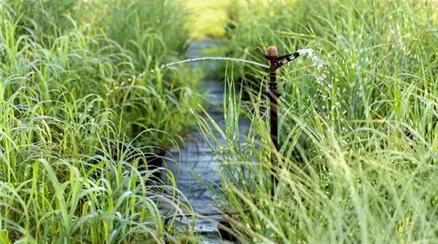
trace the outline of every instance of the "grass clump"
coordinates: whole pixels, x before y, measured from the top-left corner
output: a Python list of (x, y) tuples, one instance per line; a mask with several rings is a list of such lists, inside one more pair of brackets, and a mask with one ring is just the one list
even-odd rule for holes
[[(436, 242), (437, 197), (436, 184), (438, 177), (436, 166), (438, 158), (438, 135), (437, 52), (438, 30), (434, 17), (434, 8), (429, 3), (420, 1), (364, 1), (335, 0), (326, 2), (304, 1), (281, 1), (281, 3), (264, 5), (262, 1), (252, 1), (239, 11), (237, 28), (229, 33), (233, 56), (254, 55), (254, 47), (276, 45), (281, 53), (291, 53), (300, 48), (312, 48), (324, 62), (323, 68), (316, 67), (310, 59), (298, 60), (280, 70), (279, 79), (281, 87), (280, 137), (279, 164), (275, 173), (280, 183), (273, 199), (270, 195), (269, 166), (271, 150), (266, 110), (266, 101), (259, 90), (253, 91), (250, 102), (239, 104), (239, 99), (231, 99), (228, 105), (229, 129), (223, 133), (230, 145), (222, 153), (225, 176), (223, 180), (224, 190), (219, 195), (225, 203), (224, 208), (237, 210), (241, 213), (237, 219), (231, 221), (234, 233), (242, 241), (310, 243), (404, 243), (408, 242), (431, 243)], [(253, 123), (245, 146), (235, 140), (238, 129), (232, 129), (239, 112), (246, 114)], [(245, 72), (264, 84), (268, 78), (254, 68)]]
[[(180, 202), (181, 196), (170, 173), (167, 177), (173, 185), (161, 186), (153, 184), (155, 172), (163, 169), (148, 170), (149, 159), (146, 154), (150, 155), (173, 143), (173, 139), (185, 130), (190, 123), (184, 118), (189, 112), (191, 99), (196, 97), (194, 77), (189, 76), (184, 68), (167, 72), (147, 73), (141, 77), (135, 75), (154, 67), (165, 61), (163, 57), (176, 58), (183, 45), (181, 41), (162, 34), (176, 21), (156, 26), (153, 32), (140, 33), (141, 25), (135, 32), (127, 33), (128, 21), (145, 22), (142, 10), (129, 14), (130, 18), (117, 20), (118, 28), (110, 21), (116, 21), (114, 11), (126, 11), (117, 8), (121, 3), (110, 8), (103, 6), (88, 22), (84, 20), (95, 6), (95, 2), (71, 1), (35, 1), (1, 1), (0, 7), (0, 143), (0, 243), (43, 243), (47, 242), (66, 243), (165, 242), (180, 242), (183, 237), (173, 230), (172, 214), (191, 211), (190, 207)], [(123, 27), (127, 38), (142, 34), (136, 39), (112, 39), (112, 31)], [(149, 12), (150, 24), (161, 15)], [(184, 239), (193, 238), (189, 228)], [(188, 35), (181, 28), (181, 37)], [(155, 0), (155, 5), (166, 4)], [(168, 7), (177, 8), (171, 2)], [(162, 51), (162, 56), (155, 54)]]

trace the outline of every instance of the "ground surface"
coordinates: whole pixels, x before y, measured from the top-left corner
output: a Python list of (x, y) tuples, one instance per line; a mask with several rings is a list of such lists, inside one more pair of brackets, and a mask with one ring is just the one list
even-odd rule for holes
[[(220, 187), (220, 180), (218, 172), (220, 169), (220, 165), (213, 152), (217, 149), (218, 145), (211, 142), (212, 149), (199, 130), (195, 129), (185, 137), (186, 140), (184, 145), (180, 145), (180, 148), (175, 148), (169, 151), (169, 157), (176, 159), (177, 162), (170, 160), (167, 163), (167, 167), (172, 170), (176, 178), (178, 187), (189, 200), (196, 213), (210, 213), (218, 211), (216, 203), (213, 201), (211, 192), (207, 190), (206, 186), (199, 182), (195, 175), (199, 176), (204, 180), (217, 187)], [(206, 106), (209, 114), (223, 130), (226, 126), (223, 113), (224, 82), (213, 78), (205, 78), (201, 83), (201, 89), (205, 91), (208, 103)], [(211, 220), (220, 220), (220, 216), (216, 216), (203, 219), (197, 219), (197, 223), (195, 231), (204, 233), (202, 235), (213, 237), (205, 243), (214, 243), (219, 242), (217, 225)], [(204, 49), (221, 44), (215, 41), (204, 40), (192, 42), (188, 50), (188, 58), (194, 58), (201, 57)], [(207, 61), (211, 63), (192, 63), (194, 69), (201, 65), (204, 72), (213, 72), (217, 65), (216, 61)], [(249, 120), (242, 120), (240, 123), (240, 130), (244, 134), (249, 125)], [(225, 140), (217, 134), (214, 137), (219, 138), (219, 145), (226, 146)], [(205, 77), (212, 77), (212, 75), (206, 74)], [(212, 142), (211, 138), (206, 138)]]

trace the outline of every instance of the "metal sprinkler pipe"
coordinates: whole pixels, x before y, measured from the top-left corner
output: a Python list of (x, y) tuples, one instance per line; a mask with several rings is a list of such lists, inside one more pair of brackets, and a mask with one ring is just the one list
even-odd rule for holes
[(270, 62), (269, 71), (269, 75), (270, 79), (268, 92), (270, 107), (270, 135), (272, 143), (274, 148), (271, 153), (271, 163), (269, 167), (271, 171), (271, 195), (274, 196), (276, 187), (278, 183), (276, 176), (276, 167), (278, 160), (276, 156), (276, 151), (278, 152), (279, 148), (278, 137), (278, 99), (281, 95), (277, 88), (276, 73), (277, 69), (284, 65), (284, 64), (293, 60), (301, 55), (297, 52), (290, 54), (278, 56), (278, 52), (277, 47), (273, 46), (269, 46), (267, 50), (267, 54), (264, 54), (260, 48), (256, 48), (255, 50), (257, 54)]

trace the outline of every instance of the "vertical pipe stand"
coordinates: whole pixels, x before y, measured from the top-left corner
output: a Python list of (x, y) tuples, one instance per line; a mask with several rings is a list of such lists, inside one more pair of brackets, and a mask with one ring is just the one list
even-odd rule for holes
[[(276, 168), (278, 161), (276, 154), (279, 150), (278, 137), (278, 99), (281, 95), (278, 91), (277, 87), (276, 74), (277, 66), (276, 62), (271, 62), (269, 72), (269, 78), (270, 78), (268, 94), (270, 103), (270, 136), (272, 141), (273, 147), (271, 154), (271, 166), (270, 164), (271, 172), (271, 195), (274, 196), (276, 187), (278, 183), (278, 181), (275, 175), (276, 171)], [(278, 57), (278, 52), (276, 46), (270, 46), (267, 51), (268, 56), (274, 58)]]
[(286, 63), (291, 61), (298, 57), (299, 53), (297, 52), (290, 54), (278, 56), (278, 49), (274, 46), (270, 46), (267, 50), (267, 54), (264, 54), (260, 48), (256, 48), (256, 53), (260, 56), (266, 59), (270, 62), (269, 71), (269, 75), (270, 79), (268, 92), (270, 104), (270, 135), (273, 147), (271, 154), (271, 162), (269, 166), (271, 173), (271, 196), (274, 196), (278, 181), (276, 177), (278, 170), (277, 164), (278, 164), (277, 153), (279, 149), (278, 134), (278, 99), (281, 95), (277, 88), (276, 73), (277, 69)]

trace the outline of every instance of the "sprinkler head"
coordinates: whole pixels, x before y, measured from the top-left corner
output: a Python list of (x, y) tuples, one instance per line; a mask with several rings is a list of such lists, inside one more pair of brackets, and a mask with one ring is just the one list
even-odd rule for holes
[(278, 51), (276, 47), (274, 46), (269, 46), (267, 50), (267, 54), (263, 53), (261, 48), (257, 47), (255, 50), (258, 55), (263, 58), (268, 60), (270, 63), (270, 68), (271, 70), (275, 70), (284, 65), (284, 64), (293, 60), (300, 56), (299, 52), (297, 52), (290, 54), (279, 56), (278, 55)]

